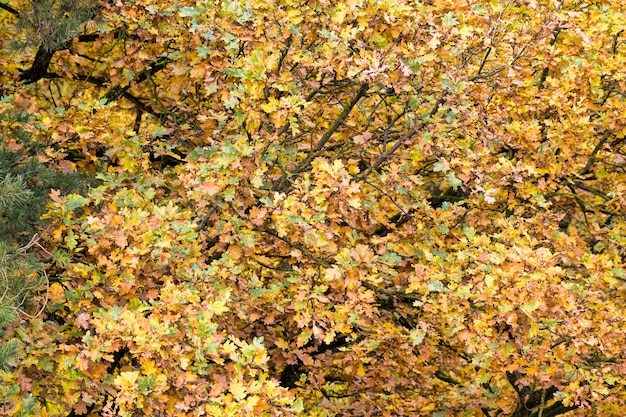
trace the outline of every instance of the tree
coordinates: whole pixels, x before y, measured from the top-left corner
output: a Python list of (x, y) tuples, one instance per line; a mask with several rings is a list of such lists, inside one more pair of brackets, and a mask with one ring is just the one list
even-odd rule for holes
[[(52, 162), (72, 170), (97, 173), (101, 184), (82, 195), (53, 193), (45, 216), (51, 223), (43, 242), (64, 256), (50, 290), (46, 313), (11, 331), (27, 348), (15, 372), (2, 375), (10, 396), (3, 411), (8, 415), (479, 415), (492, 416), (623, 415), (626, 410), (624, 352), (626, 333), (624, 298), (625, 189), (624, 10), (623, 2), (527, 1), (465, 3), (453, 1), (222, 1), (103, 2), (52, 49), (44, 43), (20, 52), (1, 51), (2, 80), (13, 97), (8, 105), (28, 110), (34, 120), (28, 128)], [(5, 3), (5, 36), (16, 36), (19, 7)]]
[[(80, 176), (75, 173), (65, 174), (50, 170), (33, 156), (29, 156), (28, 152), (36, 152), (36, 146), (29, 142), (29, 136), (20, 126), (28, 121), (28, 116), (23, 113), (6, 112), (0, 115), (1, 130), (0, 137), (0, 336), (15, 322), (19, 314), (29, 317), (28, 311), (33, 309), (31, 298), (32, 292), (45, 287), (46, 277), (41, 260), (33, 253), (33, 248), (44, 248), (39, 245), (37, 231), (42, 225), (40, 218), (45, 210), (47, 196), (51, 188), (78, 191)], [(21, 350), (18, 339), (14, 338), (0, 342), (0, 370), (8, 371), (16, 361)], [(35, 306), (40, 314), (45, 306)]]
[[(33, 269), (33, 265), (27, 262), (23, 262), (23, 256), (11, 246), (10, 242), (6, 237), (0, 241), (0, 275), (1, 279), (0, 290), (2, 294), (0, 301), (0, 335), (4, 333), (6, 329), (17, 317), (17, 312), (22, 306), (25, 300), (25, 293), (29, 286), (30, 282), (29, 272)], [(29, 190), (25, 187), (22, 177), (16, 177), (6, 174), (0, 185), (0, 208), (6, 209), (28, 198)], [(17, 339), (11, 339), (0, 344), (0, 369), (7, 370), (15, 359), (19, 346)]]

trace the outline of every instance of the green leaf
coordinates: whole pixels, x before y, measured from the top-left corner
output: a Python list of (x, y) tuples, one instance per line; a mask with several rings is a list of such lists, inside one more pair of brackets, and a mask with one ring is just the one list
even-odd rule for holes
[(179, 16), (182, 17), (191, 17), (200, 15), (200, 11), (197, 9), (193, 7), (181, 7), (179, 10)]
[(296, 412), (299, 413), (303, 412), (304, 410), (303, 398), (297, 398), (293, 403), (291, 406), (291, 409)]
[(462, 181), (457, 178), (454, 174), (454, 173), (450, 171), (446, 173), (446, 177), (448, 181), (454, 190), (456, 191), (458, 187), (462, 185)]
[(473, 242), (474, 238), (475, 240), (476, 233), (475, 229), (472, 227), (463, 227), (462, 232), (463, 230), (463, 233), (467, 238), (470, 242)]
[(433, 292), (448, 292), (448, 289), (439, 281), (431, 281), (427, 286), (428, 289)]
[(274, 206), (273, 202), (269, 196), (262, 196), (260, 199), (260, 200), (264, 205), (268, 207), (272, 207)]
[(387, 265), (392, 266), (396, 265), (402, 262), (402, 258), (397, 254), (394, 252), (389, 251), (380, 257), (381, 262), (382, 262)]
[(411, 342), (413, 346), (415, 346), (420, 345), (423, 341), (427, 333), (424, 330), (420, 329), (414, 329), (410, 334)]
[(67, 198), (65, 206), (66, 209), (71, 211), (88, 204), (89, 200), (86, 198), (82, 196), (76, 194), (72, 194), (67, 197)]
[(227, 201), (229, 202), (233, 200), (235, 196), (235, 194), (236, 188), (233, 186), (229, 186), (223, 193), (225, 201)]
[(457, 21), (454, 16), (454, 14), (451, 10), (450, 12), (449, 12), (443, 17), (442, 22), (445, 26), (450, 26), (456, 23)]
[(538, 308), (540, 304), (539, 300), (535, 299), (521, 306), (522, 311), (523, 311), (528, 314), (533, 312), (534, 311)]
[(209, 56), (212, 49), (210, 46), (202, 45), (197, 47), (196, 46), (196, 51), (201, 58), (205, 59)]
[(442, 259), (443, 260), (445, 260), (447, 256), (447, 253), (444, 251), (434, 250), (433, 249), (432, 254)]
[(78, 242), (73, 232), (70, 230), (65, 238), (65, 242), (68, 249), (73, 250), (76, 248)]
[(485, 284), (489, 290), (494, 288), (495, 277), (493, 275), (489, 274), (487, 274), (484, 279)]

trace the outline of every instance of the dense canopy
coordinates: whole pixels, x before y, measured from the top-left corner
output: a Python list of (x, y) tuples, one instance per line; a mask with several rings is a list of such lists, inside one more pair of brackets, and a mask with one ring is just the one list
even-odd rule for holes
[[(45, 261), (48, 283), (34, 292), (30, 310), (4, 335), (21, 343), (13, 368), (0, 372), (0, 414), (11, 416), (293, 416), (617, 416), (626, 415), (626, 248), (626, 4), (621, 1), (523, 0), (500, 1), (326, 0), (128, 0), (4, 0), (0, 5), (0, 112), (27, 115), (16, 121), (0, 119), (3, 148), (26, 151), (58, 173), (82, 172), (94, 178), (89, 190), (71, 194), (52, 187), (34, 252)], [(12, 134), (16, 124), (29, 133), (30, 140)]]

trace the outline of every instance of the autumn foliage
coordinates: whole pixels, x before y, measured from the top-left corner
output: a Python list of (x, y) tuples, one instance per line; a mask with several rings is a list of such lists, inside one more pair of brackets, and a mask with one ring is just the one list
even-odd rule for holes
[[(95, 184), (85, 193), (70, 194), (51, 189), (38, 254), (45, 262), (49, 285), (34, 296), (33, 313), (47, 302), (43, 314), (16, 322), (7, 334), (22, 343), (16, 367), (0, 373), (0, 414), (10, 416), (488, 416), (626, 416), (626, 44), (626, 5), (621, 1), (556, 1), (262, 0), (10, 1), (0, 4), (2, 111), (26, 111), (31, 119), (22, 126), (39, 144), (31, 151), (52, 170), (91, 174)], [(24, 149), (20, 139), (8, 135), (3, 147)]]

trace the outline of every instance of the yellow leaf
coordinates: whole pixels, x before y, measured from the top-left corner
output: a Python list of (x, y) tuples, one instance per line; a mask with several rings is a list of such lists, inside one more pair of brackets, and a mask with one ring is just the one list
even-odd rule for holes
[(236, 401), (240, 401), (244, 399), (246, 397), (247, 393), (247, 387), (240, 381), (236, 380), (236, 381), (230, 383), (229, 390), (235, 399)]
[(126, 372), (121, 372), (120, 375), (116, 376), (114, 380), (114, 385), (122, 390), (129, 390), (135, 387), (137, 381), (139, 376), (139, 372), (135, 371), (128, 371)]
[(422, 407), (420, 411), (424, 412), (428, 412), (433, 411), (436, 409), (436, 404), (434, 403), (429, 403), (429, 404), (423, 407)]
[(65, 291), (61, 284), (60, 284), (56, 282), (51, 284), (48, 293), (49, 298), (52, 303), (56, 303), (61, 304), (65, 302), (66, 301), (65, 292)]

